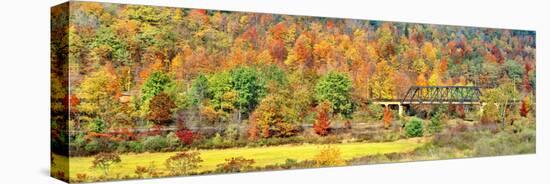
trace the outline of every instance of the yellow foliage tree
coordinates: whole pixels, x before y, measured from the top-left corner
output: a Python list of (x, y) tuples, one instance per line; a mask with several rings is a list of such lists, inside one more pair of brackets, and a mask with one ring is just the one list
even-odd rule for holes
[(176, 80), (182, 80), (184, 77), (184, 56), (180, 53), (181, 54), (177, 54), (172, 60), (170, 67), (170, 71), (176, 78)]
[(372, 91), (372, 96), (373, 98), (384, 99), (393, 99), (394, 90), (394, 86), (393, 83), (394, 83), (392, 75), (393, 73), (392, 69), (384, 59), (376, 65), (376, 70), (373, 75), (370, 81), (369, 85)]
[(428, 85), (433, 86), (437, 86), (441, 84), (441, 82), (439, 81), (441, 81), (439, 72), (435, 71), (433, 71), (428, 81)]
[(431, 42), (427, 42), (423, 44), (422, 50), (423, 54), (428, 62), (430, 63), (434, 63), (437, 58), (437, 50), (436, 50)]
[(105, 69), (103, 69), (90, 74), (90, 75), (85, 78), (78, 89), (76, 89), (76, 93), (77, 97), (82, 101), (78, 106), (79, 111), (87, 114), (93, 116), (98, 116), (103, 118), (107, 118), (107, 113), (113, 109), (114, 101), (116, 101), (116, 95), (120, 92), (118, 87), (117, 89), (118, 84), (115, 76), (110, 73)]

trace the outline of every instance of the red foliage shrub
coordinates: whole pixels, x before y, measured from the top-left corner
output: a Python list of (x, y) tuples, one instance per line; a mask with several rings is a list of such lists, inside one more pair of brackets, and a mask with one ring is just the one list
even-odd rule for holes
[(188, 145), (192, 144), (199, 136), (198, 134), (188, 129), (181, 129), (177, 131), (176, 132), (176, 136), (184, 143)]

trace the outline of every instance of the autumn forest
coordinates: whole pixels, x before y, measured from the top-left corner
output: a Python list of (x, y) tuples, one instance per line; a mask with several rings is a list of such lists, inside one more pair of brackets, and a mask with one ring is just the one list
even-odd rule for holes
[[(52, 175), (70, 182), (83, 182), (138, 178), (334, 166), (531, 153), (535, 152), (536, 33), (532, 31), (315, 17), (193, 9), (83, 2), (70, 2), (52, 8), (51, 83)], [(394, 106), (383, 102), (400, 102), (414, 86), (440, 86), (473, 87), (480, 90), (479, 100), (469, 103), (419, 105)]]

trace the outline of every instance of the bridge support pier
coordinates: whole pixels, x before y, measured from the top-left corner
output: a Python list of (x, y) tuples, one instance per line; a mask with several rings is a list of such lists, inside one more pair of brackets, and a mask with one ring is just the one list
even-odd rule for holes
[(402, 115), (403, 117), (404, 107), (402, 107), (405, 105), (398, 101), (382, 101), (378, 102), (373, 102), (374, 104), (378, 104), (383, 106), (385, 108), (390, 108), (395, 109), (396, 105), (398, 109), (398, 114), (401, 118)]

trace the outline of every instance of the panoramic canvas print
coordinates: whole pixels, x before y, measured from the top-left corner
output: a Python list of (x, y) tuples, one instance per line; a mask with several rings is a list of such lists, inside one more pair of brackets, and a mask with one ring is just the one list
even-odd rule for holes
[(312, 168), (522, 154), (534, 154), (536, 150), (536, 36), (535, 31), (316, 17), (272, 14), (71, 1), (51, 8), (51, 175), (67, 182), (91, 182), (113, 180)]

